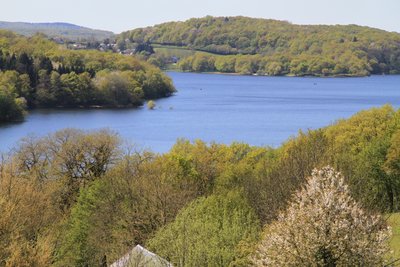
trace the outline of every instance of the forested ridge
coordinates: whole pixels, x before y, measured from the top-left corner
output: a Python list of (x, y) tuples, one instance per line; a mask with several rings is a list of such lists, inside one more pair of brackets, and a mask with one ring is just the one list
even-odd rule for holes
[(119, 43), (144, 43), (179, 46), (200, 51), (209, 52), (215, 55), (200, 53), (180, 61), (180, 69), (187, 71), (212, 71), (250, 74), (271, 75), (294, 75), (301, 76), (305, 75), (328, 76), (364, 76), (372, 74), (400, 74), (400, 34), (372, 28), (354, 25), (297, 25), (284, 21), (251, 18), (245, 17), (214, 17), (208, 16), (203, 18), (195, 18), (182, 22), (168, 22), (151, 27), (135, 29), (131, 31), (124, 32), (119, 35)]
[[(280, 250), (270, 242), (287, 242), (278, 236), (292, 223), (297, 232), (286, 232), (295, 235), (300, 231), (304, 252), (300, 257), (311, 256), (311, 262), (337, 262), (339, 266), (379, 266), (388, 243), (386, 223), (377, 217), (361, 220), (348, 221), (355, 213), (365, 217), (372, 213), (388, 213), (400, 211), (400, 112), (389, 105), (360, 112), (352, 117), (321, 129), (301, 132), (276, 149), (265, 147), (253, 147), (243, 143), (234, 143), (230, 145), (179, 140), (168, 153), (158, 154), (125, 146), (116, 133), (108, 131), (90, 132), (68, 129), (41, 138), (27, 137), (20, 142), (13, 151), (0, 162), (0, 266), (105, 266), (112, 263), (137, 244), (141, 244), (168, 260), (175, 266), (264, 266), (263, 262), (275, 262), (266, 266), (283, 266), (265, 255), (290, 261), (296, 266), (301, 266), (297, 253), (285, 254), (284, 248), (292, 244), (283, 244)], [(322, 231), (314, 226), (329, 227), (337, 221), (351, 224), (332, 225), (332, 234), (336, 235), (325, 243), (306, 242), (315, 235), (311, 231)], [(289, 206), (288, 213), (305, 212), (302, 218), (291, 217), (287, 220), (279, 213)], [(315, 214), (314, 204), (330, 206), (330, 213)], [(294, 192), (302, 189), (296, 195), (300, 202), (289, 205)], [(343, 174), (344, 179), (333, 171), (327, 164)], [(315, 201), (316, 196), (321, 195), (327, 200)], [(340, 258), (332, 258), (338, 249)], [(340, 250), (354, 245), (354, 250)], [(349, 213), (341, 217), (342, 209)], [(339, 247), (333, 246), (333, 242), (339, 242)], [(295, 239), (288, 235), (288, 242)], [(359, 203), (355, 204), (348, 194)], [(314, 167), (322, 170), (313, 172)]]
[(45, 35), (50, 38), (63, 38), (72, 41), (101, 41), (107, 38), (114, 38), (114, 33), (109, 31), (97, 30), (68, 23), (57, 22), (51, 23), (38, 23), (16, 22), (12, 22), (0, 21), (0, 29), (12, 31), (18, 34), (30, 37), (38, 33), (46, 34)]
[(157, 68), (132, 56), (126, 56), (110, 53), (105, 53), (93, 50), (69, 50), (48, 40), (44, 36), (38, 35), (29, 38), (20, 36), (7, 31), (0, 31), (0, 122), (21, 120), (27, 108), (78, 107), (102, 106), (107, 107), (124, 107), (141, 105), (145, 99), (150, 99), (172, 95), (175, 90), (171, 80)]

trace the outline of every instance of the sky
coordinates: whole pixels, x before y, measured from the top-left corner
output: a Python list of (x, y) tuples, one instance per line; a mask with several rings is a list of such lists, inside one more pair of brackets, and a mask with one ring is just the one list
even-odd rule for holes
[(0, 0), (0, 21), (45, 22), (66, 22), (97, 29), (109, 30), (116, 33), (140, 27), (150, 26), (169, 21), (185, 20), (194, 17), (203, 17), (207, 15), (220, 16), (233, 16), (240, 15), (252, 17), (285, 20), (297, 24), (355, 24), (379, 28), (384, 30), (400, 32), (400, 0), (272, 0), (148, 0), (66, 0), (62, 1), (56, 0)]

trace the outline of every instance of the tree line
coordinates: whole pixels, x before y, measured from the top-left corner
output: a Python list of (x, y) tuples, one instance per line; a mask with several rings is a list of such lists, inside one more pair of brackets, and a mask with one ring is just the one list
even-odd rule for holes
[(364, 59), (360, 59), (349, 53), (344, 54), (339, 58), (335, 60), (329, 57), (325, 57), (320, 55), (307, 56), (303, 55), (297, 56), (287, 56), (283, 53), (278, 53), (272, 56), (254, 55), (214, 55), (209, 53), (197, 52), (194, 55), (186, 57), (179, 61), (178, 66), (180, 70), (192, 72), (211, 72), (234, 73), (249, 75), (257, 75), (280, 76), (284, 75), (293, 76), (307, 76), (330, 77), (339, 77), (366, 76), (372, 74), (382, 73), (380, 70), (374, 73), (370, 64)]
[(126, 57), (121, 55), (94, 51), (74, 51), (65, 49), (39, 35), (29, 38), (21, 37), (8, 32), (1, 31), (0, 39), (0, 122), (18, 120), (22, 119), (26, 109), (41, 107), (47, 108), (56, 107), (85, 107), (96, 106), (115, 107), (138, 106), (146, 99), (170, 96), (175, 90), (170, 79), (159, 70), (151, 65), (132, 57)]
[[(301, 132), (278, 148), (255, 147), (242, 143), (227, 145), (197, 141), (178, 140), (168, 153), (158, 154), (123, 144), (118, 135), (110, 131), (86, 132), (70, 129), (63, 130), (42, 138), (28, 137), (23, 139), (8, 156), (3, 156), (0, 167), (0, 266), (105, 266), (115, 261), (137, 244), (142, 244), (176, 266), (247, 266), (275, 261), (275, 266), (282, 266), (282, 253), (297, 244), (308, 244), (307, 254), (290, 255), (293, 265), (300, 265), (299, 257), (310, 265), (323, 262), (379, 264), (384, 258), (388, 242), (385, 222), (377, 217), (364, 217), (370, 214), (400, 212), (400, 129), (400, 112), (389, 105), (360, 112), (352, 117), (321, 129)], [(300, 243), (292, 243), (293, 238), (285, 239), (285, 227), (289, 227), (288, 234), (300, 233)], [(315, 234), (332, 225), (328, 222), (339, 222), (325, 236)], [(347, 254), (348, 250), (333, 244), (343, 244), (362, 253)], [(301, 204), (292, 196), (296, 191), (305, 196), (300, 198), (305, 203)], [(281, 250), (277, 251), (270, 242), (280, 242)], [(325, 197), (327, 201), (313, 202), (316, 196)], [(329, 165), (343, 174), (337, 174), (325, 165)], [(312, 222), (301, 227), (300, 223)], [(323, 170), (313, 172), (314, 167)], [(320, 224), (314, 223), (317, 217)]]
[(194, 61), (203, 60), (200, 54), (182, 63), (181, 69), (193, 71), (209, 71), (232, 72), (245, 74), (280, 75), (307, 75), (330, 76), (341, 75), (364, 76), (372, 74), (400, 74), (400, 34), (367, 27), (352, 25), (297, 25), (282, 21), (241, 17), (214, 17), (208, 16), (203, 18), (195, 18), (182, 22), (169, 22), (145, 28), (141, 28), (121, 33), (118, 38), (120, 42), (157, 44), (178, 46), (214, 54), (215, 62), (210, 62), (204, 66), (200, 66)]

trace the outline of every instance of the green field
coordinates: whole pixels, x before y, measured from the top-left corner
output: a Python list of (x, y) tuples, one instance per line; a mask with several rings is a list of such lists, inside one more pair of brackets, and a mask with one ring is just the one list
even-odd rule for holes
[[(187, 57), (192, 56), (196, 53), (199, 54), (203, 54), (214, 55), (211, 53), (207, 52), (199, 51), (185, 47), (175, 46), (171, 46), (155, 44), (152, 44), (153, 47), (156, 55), (159, 55), (163, 57), (168, 58), (177, 57), (178, 59), (182, 59)], [(171, 70), (178, 71), (180, 70), (177, 64), (168, 64), (166, 68), (167, 70)]]

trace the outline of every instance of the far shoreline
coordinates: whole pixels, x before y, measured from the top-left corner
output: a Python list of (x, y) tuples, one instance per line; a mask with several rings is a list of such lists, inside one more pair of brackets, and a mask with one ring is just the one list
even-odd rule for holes
[(367, 78), (373, 76), (396, 76), (400, 75), (400, 74), (381, 74), (359, 75), (352, 75), (346, 74), (330, 75), (326, 76), (318, 75), (306, 74), (308, 75), (295, 75), (291, 74), (279, 75), (274, 75), (256, 74), (258, 73), (250, 74), (245, 74), (230, 72), (200, 72), (188, 71), (184, 71), (177, 69), (163, 69), (162, 71), (166, 73), (171, 72), (182, 73), (203, 74), (221, 75), (234, 76), (245, 76), (266, 77), (277, 77), (298, 78)]

